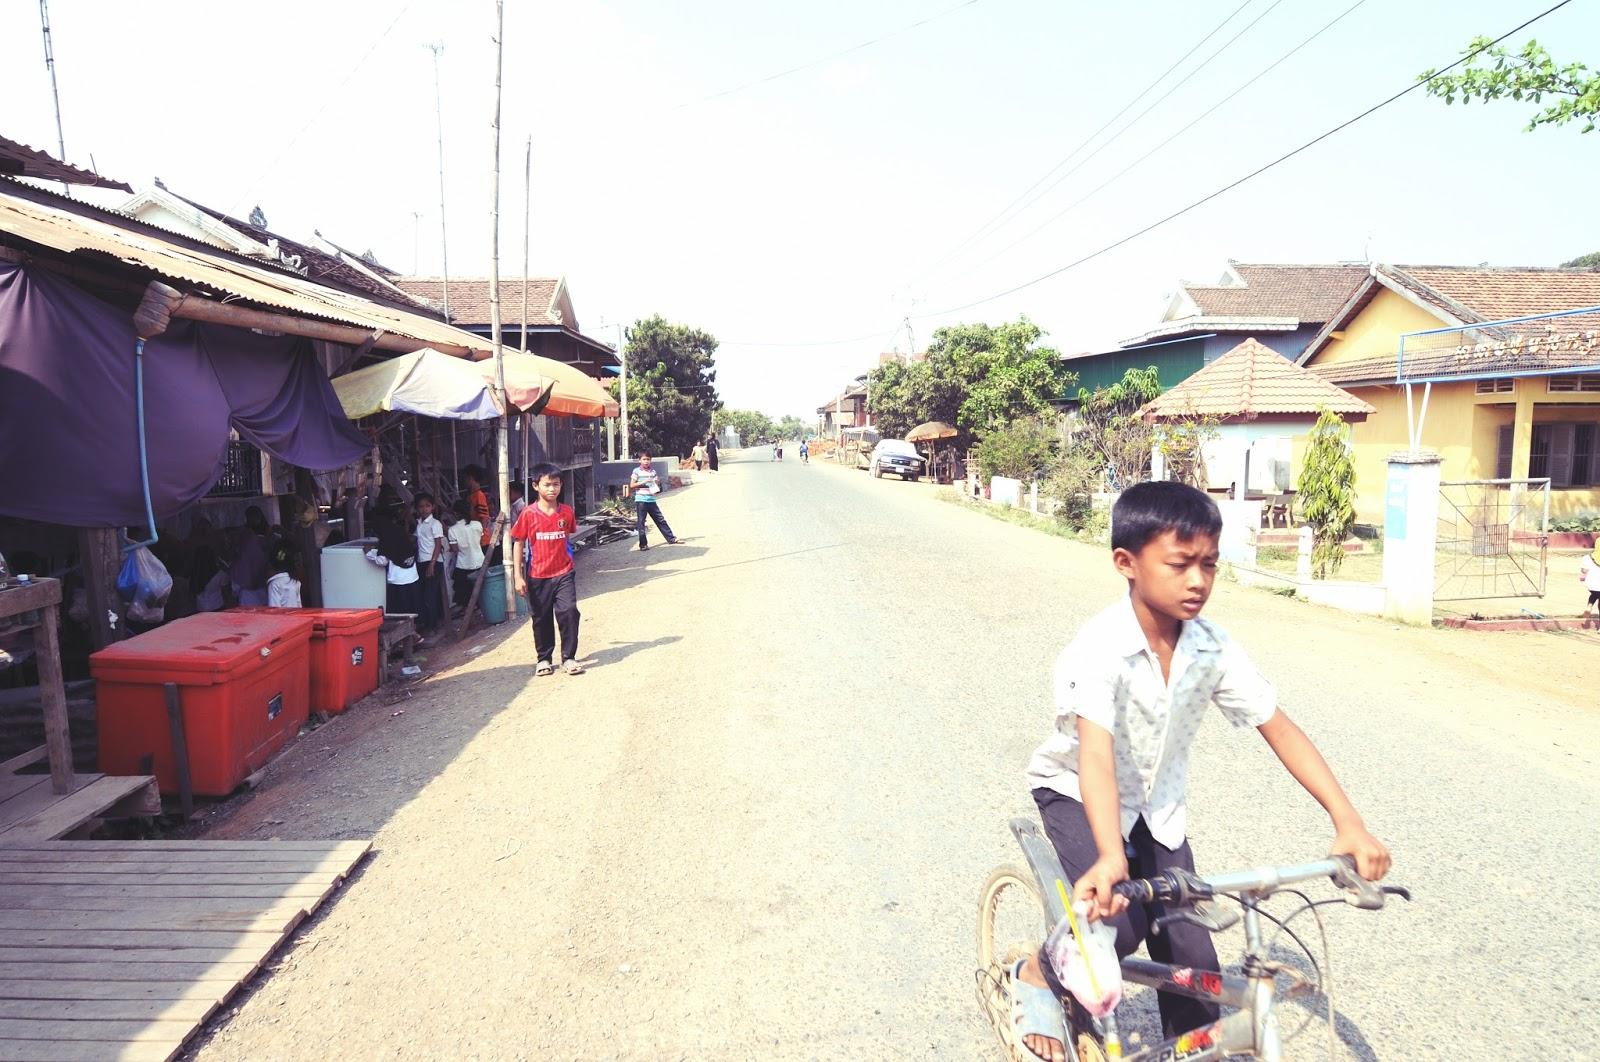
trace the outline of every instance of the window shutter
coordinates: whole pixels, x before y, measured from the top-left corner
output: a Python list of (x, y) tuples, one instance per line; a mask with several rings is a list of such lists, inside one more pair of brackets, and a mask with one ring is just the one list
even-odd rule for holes
[(1549, 468), (1552, 488), (1571, 487), (1571, 472), (1574, 443), (1574, 424), (1551, 425), (1551, 433)]

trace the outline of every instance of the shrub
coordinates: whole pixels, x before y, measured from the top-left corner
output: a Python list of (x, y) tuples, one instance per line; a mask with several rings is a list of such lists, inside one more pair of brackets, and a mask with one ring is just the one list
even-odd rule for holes
[(988, 431), (975, 450), (981, 473), (986, 480), (998, 475), (1023, 481), (1033, 480), (1046, 472), (1053, 460), (1057, 438), (1055, 429), (1038, 419), (1025, 419)]
[(1339, 569), (1344, 559), (1343, 543), (1355, 521), (1354, 498), (1355, 472), (1349, 444), (1350, 430), (1338, 414), (1324, 409), (1311, 433), (1299, 485), (1303, 519), (1314, 530), (1311, 562), (1314, 578), (1324, 579)]
[(1100, 457), (1094, 450), (1081, 445), (1071, 447), (1055, 462), (1041, 489), (1041, 493), (1053, 505), (1055, 519), (1076, 532), (1091, 529), (1094, 522), (1093, 494), (1102, 488), (1104, 477), (1104, 466)]
[(1550, 525), (1550, 529), (1555, 532), (1600, 533), (1600, 515), (1580, 515), (1553, 520)]

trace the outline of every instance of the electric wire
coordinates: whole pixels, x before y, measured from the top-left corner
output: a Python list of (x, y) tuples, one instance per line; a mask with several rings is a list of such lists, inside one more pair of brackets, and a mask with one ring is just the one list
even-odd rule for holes
[(1060, 168), (1068, 164), (1084, 149), (1176, 70), (1201, 47), (1255, 0), (1246, 0), (1230, 13), (1104, 123), (1069, 152), (1002, 209), (945, 255), (934, 262), (921, 276), (926, 277), (984, 236), (998, 223), (1002, 224), (1007, 215)]
[(1135, 168), (1169, 145), (1224, 106), (1363, 5), (1368, 0), (1357, 0), (1352, 5), (1188, 123), (1129, 164), (1028, 232), (971, 268), (976, 269), (993, 262), (1076, 209)]
[(685, 101), (675, 106), (671, 110), (679, 110), (712, 101), (785, 78), (879, 44), (937, 21), (980, 2), (980, 0), (965, 0), (961, 3), (865, 41), (813, 60), (697, 98)]
[(1394, 103), (1508, 38), (1569, 4), (1573, 0), (1560, 0), (1556, 4), (1495, 38), (1468, 52), (1426, 78), (1418, 79), (1399, 91), (1267, 163), (1202, 197), (1133, 232), (1052, 270), (999, 292), (955, 306), (914, 316), (919, 320), (968, 310), (1035, 286), (1098, 258), (1185, 215), (1301, 154), (1307, 150)]

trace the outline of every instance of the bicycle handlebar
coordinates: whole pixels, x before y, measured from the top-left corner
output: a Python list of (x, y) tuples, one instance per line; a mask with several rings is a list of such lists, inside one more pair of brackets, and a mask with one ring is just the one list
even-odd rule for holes
[(1348, 893), (1346, 901), (1361, 909), (1376, 910), (1384, 906), (1386, 896), (1392, 894), (1410, 900), (1409, 890), (1397, 886), (1383, 887), (1360, 877), (1354, 859), (1347, 855), (1339, 855), (1315, 863), (1274, 867), (1270, 866), (1202, 878), (1188, 871), (1174, 868), (1152, 878), (1124, 880), (1113, 887), (1114, 893), (1133, 901), (1158, 903), (1170, 907), (1188, 907), (1219, 894), (1240, 892), (1266, 896), (1296, 883), (1326, 877)]

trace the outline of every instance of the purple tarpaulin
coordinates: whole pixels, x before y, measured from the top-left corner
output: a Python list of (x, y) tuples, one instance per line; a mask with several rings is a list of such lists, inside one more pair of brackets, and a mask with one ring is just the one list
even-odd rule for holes
[[(141, 526), (146, 522), (139, 469), (135, 393), (135, 338), (130, 314), (45, 271), (0, 263), (0, 514), (81, 527)], [(157, 518), (170, 516), (205, 495), (221, 473), (231, 423), (243, 439), (283, 461), (319, 472), (344, 467), (370, 450), (370, 442), (348, 422), (308, 339), (262, 336), (249, 330), (176, 320), (165, 334), (147, 341), (144, 356), (144, 399), (152, 501)]]

